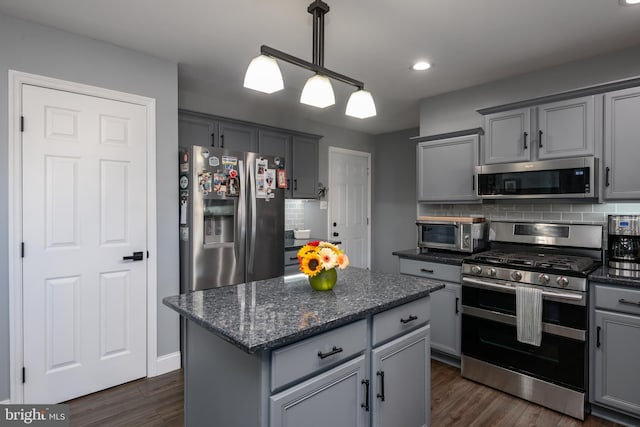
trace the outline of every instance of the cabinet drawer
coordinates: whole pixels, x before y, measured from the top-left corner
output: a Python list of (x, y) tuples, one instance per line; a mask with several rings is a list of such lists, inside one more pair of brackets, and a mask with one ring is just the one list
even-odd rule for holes
[(425, 324), (429, 321), (430, 315), (430, 298), (426, 297), (394, 308), (373, 316), (373, 346), (377, 345), (382, 342)]
[(410, 275), (423, 277), (431, 279), (448, 281), (458, 283), (461, 281), (461, 266), (459, 266), (407, 259), (401, 258), (400, 261), (400, 273)]
[(292, 265), (298, 265), (297, 250), (286, 250), (284, 253), (284, 264), (285, 266)]
[(595, 297), (596, 307), (611, 310), (636, 314), (640, 314), (640, 289), (622, 288), (596, 285), (595, 288), (596, 293)]
[[(366, 346), (367, 328), (366, 319), (358, 321), (273, 351), (271, 362), (271, 391), (275, 390), (283, 386), (310, 375), (325, 368), (330, 367), (363, 351)], [(330, 352), (336, 353), (326, 356)]]

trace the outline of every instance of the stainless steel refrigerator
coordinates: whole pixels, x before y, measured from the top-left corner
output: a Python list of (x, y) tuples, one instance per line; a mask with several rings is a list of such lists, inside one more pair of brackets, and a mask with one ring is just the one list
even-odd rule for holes
[(237, 152), (223, 149), (195, 146), (179, 151), (180, 235), (180, 257), (181, 291), (185, 292), (248, 282), (284, 275), (284, 191), (286, 180), (283, 158), (247, 152)]

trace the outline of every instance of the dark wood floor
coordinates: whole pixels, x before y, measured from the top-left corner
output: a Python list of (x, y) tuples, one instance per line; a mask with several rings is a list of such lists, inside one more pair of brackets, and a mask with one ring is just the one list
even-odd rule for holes
[[(489, 426), (564, 427), (617, 427), (620, 425), (591, 416), (582, 422), (467, 380), (460, 377), (459, 370), (436, 361), (432, 361), (432, 427), (454, 426), (469, 427)], [(181, 370), (154, 378), (139, 380), (117, 387), (70, 401), (70, 426), (108, 426), (183, 427), (183, 383)]]

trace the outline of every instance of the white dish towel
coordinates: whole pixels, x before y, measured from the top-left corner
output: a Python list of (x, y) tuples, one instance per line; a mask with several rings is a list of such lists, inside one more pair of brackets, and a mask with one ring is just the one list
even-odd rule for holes
[(542, 334), (542, 290), (534, 287), (516, 286), (516, 305), (517, 327), (517, 341), (531, 345), (540, 346)]

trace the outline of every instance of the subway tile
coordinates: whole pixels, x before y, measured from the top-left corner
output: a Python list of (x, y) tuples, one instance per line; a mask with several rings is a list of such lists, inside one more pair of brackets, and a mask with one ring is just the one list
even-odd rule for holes
[(539, 203), (541, 204), (533, 204), (532, 206), (532, 210), (535, 212), (551, 212), (551, 204), (543, 203)]
[(617, 205), (612, 203), (605, 203), (603, 204), (594, 204), (593, 207), (593, 212), (601, 212), (612, 213), (616, 211)]
[(574, 212), (593, 212), (593, 206), (590, 204), (572, 204), (571, 207), (571, 211)]
[(562, 221), (579, 222), (583, 221), (583, 215), (582, 213), (578, 213), (562, 212)]
[(512, 219), (519, 220), (523, 219), (523, 213), (521, 212), (506, 212), (506, 218), (508, 219)]
[(552, 204), (552, 211), (555, 212), (570, 212), (571, 210), (571, 204), (559, 203), (556, 203)]
[(583, 213), (583, 220), (586, 221), (592, 222), (603, 223), (606, 221), (606, 214), (604, 213)]
[(562, 219), (562, 214), (558, 212), (543, 212), (542, 215), (542, 220), (549, 221), (561, 221)]
[(616, 213), (625, 213), (640, 214), (640, 204), (638, 203), (618, 203)]
[(539, 212), (527, 212), (523, 213), (523, 219), (526, 220), (542, 220), (542, 217), (543, 213)]

